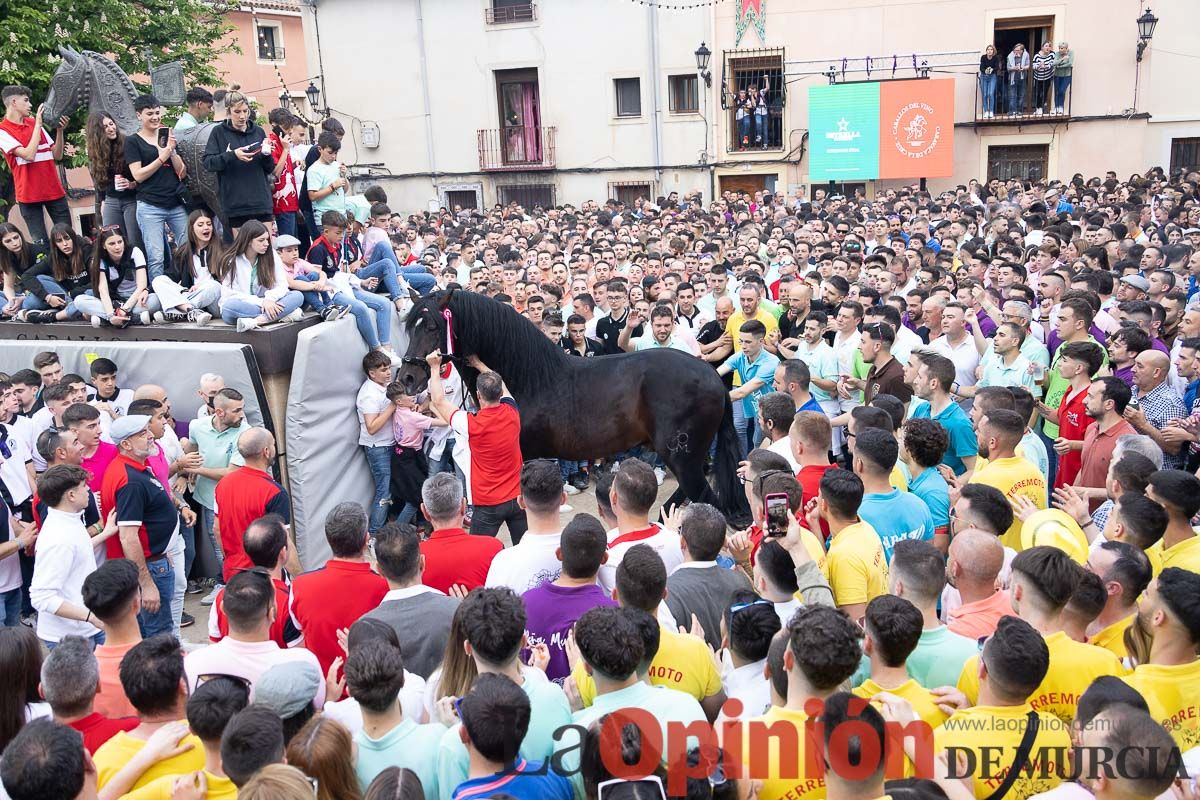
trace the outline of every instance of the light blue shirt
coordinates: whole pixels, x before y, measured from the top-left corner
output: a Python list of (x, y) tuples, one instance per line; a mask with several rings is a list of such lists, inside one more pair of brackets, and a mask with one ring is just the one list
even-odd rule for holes
[[(837, 381), (839, 374), (837, 358), (834, 351), (823, 339), (813, 350), (805, 350), (806, 343), (802, 342), (795, 352), (795, 357), (805, 363), (809, 368), (811, 377), (816, 377), (824, 380)], [(817, 401), (828, 401), (834, 399), (830, 393), (819, 388), (815, 382), (810, 384), (810, 392)]]
[(978, 447), (977, 436), (967, 415), (957, 403), (953, 402), (935, 416), (931, 415), (931, 406), (926, 403), (912, 411), (911, 418), (929, 418), (942, 425), (947, 432), (950, 440), (949, 448), (943, 458), (943, 463), (950, 467), (956, 475), (962, 475), (966, 470), (966, 466), (962, 459), (966, 457), (974, 457), (978, 455)]
[(741, 399), (742, 407), (747, 419), (752, 420), (757, 416), (759, 398), (772, 391), (775, 370), (779, 365), (779, 359), (764, 348), (753, 362), (748, 360), (744, 352), (737, 353), (726, 363), (739, 375), (743, 386), (754, 380), (761, 380), (763, 385)]
[[(556, 747), (554, 732), (571, 723), (571, 712), (569, 704), (561, 688), (548, 680), (526, 677), (522, 687), (531, 701), (531, 714), (529, 727), (520, 747), (520, 755), (530, 761), (542, 761), (550, 758)], [(436, 757), (436, 780), (447, 798), (454, 789), (468, 779), (469, 757), (459, 732), (462, 723), (457, 723), (441, 735)], [(432, 800), (436, 796), (426, 791), (426, 797)]]
[[(337, 162), (327, 164), (319, 160), (311, 165), (306, 173), (307, 191), (317, 191), (328, 187), (340, 177), (340, 168)], [(312, 201), (314, 219), (320, 228), (322, 215), (328, 211), (337, 211), (344, 214), (346, 210), (346, 197), (344, 188), (339, 188), (321, 199)]]
[(934, 523), (930, 510), (922, 500), (915, 496), (895, 489), (887, 493), (872, 493), (864, 495), (859, 511), (859, 517), (875, 529), (882, 543), (886, 560), (890, 563), (893, 548), (898, 541), (909, 539), (932, 541), (934, 534)]
[(925, 503), (931, 514), (935, 530), (949, 526), (949, 499), (948, 486), (941, 474), (935, 467), (929, 467), (918, 475), (908, 479), (909, 493), (915, 496)]
[(360, 786), (364, 792), (375, 777), (389, 766), (407, 767), (417, 774), (428, 797), (435, 798), (439, 796), (436, 766), (440, 740), (446, 729), (438, 723), (418, 724), (410, 719), (404, 719), (400, 724), (379, 739), (371, 739), (361, 730), (354, 735), (358, 746), (355, 770)]
[(665, 345), (660, 345), (651, 333), (633, 340), (635, 351), (639, 351), (657, 349), (675, 349), (693, 356), (691, 349), (685, 344), (673, 335), (671, 337)]
[(1041, 389), (1036, 382), (1035, 376), (1029, 373), (1031, 362), (1020, 353), (1011, 366), (1005, 364), (1003, 358), (994, 352), (985, 355), (982, 364), (982, 374), (977, 384), (978, 387), (998, 386), (1005, 387), (1021, 386), (1029, 390), (1035, 398), (1040, 396)]
[(1041, 438), (1034, 431), (1027, 431), (1018, 446), (1024, 458), (1035, 465), (1043, 475), (1049, 475), (1049, 462), (1047, 449)]

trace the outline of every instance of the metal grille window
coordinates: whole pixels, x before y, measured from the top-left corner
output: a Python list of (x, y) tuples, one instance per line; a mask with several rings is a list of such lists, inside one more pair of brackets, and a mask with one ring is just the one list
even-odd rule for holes
[(698, 112), (699, 108), (698, 80), (696, 75), (691, 74), (669, 76), (669, 90), (670, 112), (678, 114)]
[(477, 208), (477, 196), (475, 191), (469, 190), (452, 190), (446, 192), (446, 203), (452, 209), (458, 208), (467, 209), (472, 209)]
[(786, 85), (784, 73), (784, 53), (782, 49), (747, 51), (726, 51), (722, 80), (721, 96), (722, 108), (727, 110), (730, 135), (727, 146), (729, 151), (752, 149), (780, 150), (784, 146), (783, 114), (786, 102)]
[(1171, 140), (1170, 172), (1173, 174), (1181, 170), (1191, 170), (1200, 169), (1200, 137), (1190, 137), (1188, 138), (1175, 138)]
[(641, 116), (640, 78), (622, 78), (614, 80), (614, 84), (616, 100), (616, 116), (621, 117), (637, 117)]
[(608, 187), (608, 197), (628, 206), (632, 208), (638, 198), (642, 198), (648, 202), (653, 202), (652, 185), (646, 182), (625, 181), (623, 182), (609, 182)]
[(532, 209), (538, 206), (545, 208), (551, 207), (555, 204), (556, 188), (554, 184), (516, 184), (512, 185), (497, 185), (498, 200), (503, 206), (514, 202), (526, 209)]
[(528, 0), (490, 0), (490, 4), (486, 10), (486, 23), (491, 24), (503, 24), (523, 22), (533, 22), (536, 18), (536, 5)]
[(1049, 144), (1039, 145), (1019, 145), (989, 146), (987, 153), (987, 180), (1006, 180), (1015, 178), (1025, 180), (1038, 180), (1046, 177), (1048, 166)]

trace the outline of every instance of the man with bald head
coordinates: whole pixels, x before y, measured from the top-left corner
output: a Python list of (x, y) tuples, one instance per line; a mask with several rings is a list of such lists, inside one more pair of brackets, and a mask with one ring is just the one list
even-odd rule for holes
[[(240, 570), (255, 566), (244, 550), (243, 535), (254, 521), (268, 514), (278, 515), (286, 526), (290, 524), (290, 499), (286, 490), (269, 474), (277, 455), (274, 437), (271, 432), (261, 427), (248, 427), (237, 438), (237, 448), (244, 464), (234, 468), (216, 483), (215, 494), (221, 543), (224, 554), (223, 576), (225, 581)], [(288, 567), (294, 574), (300, 571), (293, 543), (289, 548)]]
[(948, 628), (957, 634), (976, 640), (993, 634), (1000, 617), (1013, 614), (1008, 590), (1001, 586), (999, 576), (1005, 564), (1005, 551), (998, 537), (988, 532), (971, 528), (954, 537), (950, 543), (947, 573), (949, 582), (957, 591), (962, 599), (961, 605), (945, 614)]
[(1179, 393), (1173, 388), (1169, 380), (1170, 360), (1167, 354), (1152, 349), (1141, 352), (1136, 358), (1133, 367), (1137, 404), (1132, 404), (1125, 409), (1124, 415), (1137, 432), (1149, 436), (1164, 452), (1163, 469), (1183, 469), (1186, 453), (1185, 443), (1177, 439), (1167, 439), (1162, 433), (1173, 421), (1187, 417), (1188, 412)]

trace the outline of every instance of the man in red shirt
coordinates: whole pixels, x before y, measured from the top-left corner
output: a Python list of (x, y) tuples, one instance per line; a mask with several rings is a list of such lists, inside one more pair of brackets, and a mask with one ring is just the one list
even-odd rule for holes
[(95, 712), (93, 707), (99, 686), (99, 668), (90, 641), (77, 636), (68, 636), (63, 638), (47, 656), (42, 667), (41, 688), (46, 702), (50, 705), (54, 720), (70, 727), (82, 734), (85, 748), (89, 753), (93, 753), (119, 731), (129, 731), (138, 726), (139, 720), (134, 716), (112, 719)]
[[(223, 580), (227, 581), (234, 573), (254, 565), (243, 547), (243, 535), (251, 523), (267, 514), (277, 514), (286, 525), (290, 520), (290, 499), (285, 489), (273, 479), (268, 471), (276, 456), (276, 448), (273, 435), (263, 427), (252, 427), (242, 432), (237, 439), (238, 452), (244, 460), (244, 465), (233, 469), (217, 482), (215, 489), (218, 525), (224, 557), (223, 568)], [(300, 564), (294, 558), (295, 550), (293, 546), (293, 562), (289, 565), (298, 573)]]
[(493, 559), (503, 548), (503, 544), (495, 537), (469, 535), (462, 527), (466, 507), (462, 484), (453, 473), (439, 473), (425, 481), (422, 490), (421, 512), (432, 522), (434, 530), (430, 537), (419, 546), (425, 561), (423, 580), (425, 585), (448, 594), (453, 585), (460, 585), (468, 591), (484, 585)]
[[(285, 610), (289, 608), (291, 590), (289, 574), (285, 566), (295, 551), (290, 542), (284, 519), (276, 514), (268, 514), (248, 524), (242, 539), (241, 548), (255, 568), (268, 572), (275, 587), (276, 609)], [(284, 649), (299, 645), (304, 637), (295, 626), (289, 613), (277, 613), (270, 626), (269, 638)], [(211, 608), (208, 629), (210, 642), (218, 642), (229, 634), (229, 623), (221, 602), (224, 595), (223, 587), (218, 592)]]
[(1113, 376), (1105, 376), (1092, 382), (1085, 397), (1086, 413), (1088, 418), (1095, 421), (1085, 431), (1081, 455), (1081, 467), (1075, 478), (1074, 485), (1083, 489), (1082, 494), (1089, 499), (1089, 510), (1094, 512), (1107, 498), (1106, 483), (1116, 444), (1120, 436), (1136, 434), (1136, 429), (1122, 416), (1132, 396), (1130, 388), (1124, 381)]
[(337, 631), (349, 627), (366, 613), (379, 605), (388, 590), (387, 581), (372, 570), (368, 558), (369, 541), (367, 513), (360, 504), (352, 502), (339, 503), (325, 519), (325, 537), (333, 555), (322, 568), (299, 575), (292, 583), (290, 613), (294, 626), (304, 635), (304, 645), (317, 656), (323, 673), (327, 673), (332, 662), (343, 654), (337, 639)]
[(271, 152), (275, 160), (275, 166), (272, 174), (274, 182), (273, 189), (273, 213), (276, 223), (278, 235), (295, 235), (297, 230), (296, 217), (299, 210), (299, 197), (295, 174), (295, 167), (291, 154), (291, 141), (289, 131), (293, 117), (287, 109), (281, 107), (272, 110), (268, 117), (271, 127), (268, 134), (271, 144)]
[(456, 407), (447, 400), (441, 378), (442, 355), (435, 351), (426, 356), (431, 375), (429, 383), (430, 408), (455, 431), (455, 463), (463, 468), (467, 481), (467, 499), (473, 510), (470, 533), (477, 535), (496, 536), (502, 523), (507, 525), (512, 544), (518, 544), (528, 527), (525, 511), (517, 503), (523, 459), (520, 447), (520, 418), (515, 402), (508, 393), (499, 375), (491, 371), (474, 355), (467, 362), (480, 372), (475, 386), (481, 408), (475, 415)]
[(64, 151), (64, 131), (68, 121), (66, 117), (58, 120), (53, 140), (42, 126), (43, 107), (39, 106), (36, 115), (32, 114), (31, 91), (27, 86), (4, 86), (0, 94), (4, 107), (4, 118), (0, 123), (0, 148), (13, 175), (17, 200), (32, 241), (48, 241), (44, 213), (48, 213), (55, 224), (70, 224), (70, 213), (64, 189), (58, 175), (56, 163), (62, 159)]

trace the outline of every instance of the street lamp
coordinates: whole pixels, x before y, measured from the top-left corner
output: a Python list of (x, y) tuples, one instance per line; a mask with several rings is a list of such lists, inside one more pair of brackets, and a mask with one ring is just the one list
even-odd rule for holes
[(1137, 20), (1139, 41), (1137, 47), (1137, 61), (1142, 62), (1144, 52), (1153, 36), (1155, 28), (1159, 20), (1148, 7), (1144, 12)]
[(291, 95), (285, 85), (279, 94), (280, 107), (286, 109), (290, 107)]
[(320, 93), (320, 89), (316, 86), (314, 82), (310, 81), (309, 85), (305, 88), (305, 93), (309, 106), (312, 111), (320, 113), (319, 105), (321, 97)]
[(711, 73), (708, 68), (711, 56), (711, 52), (706, 46), (703, 41), (695, 52), (697, 67), (698, 71), (704, 79), (706, 86), (711, 87)]

